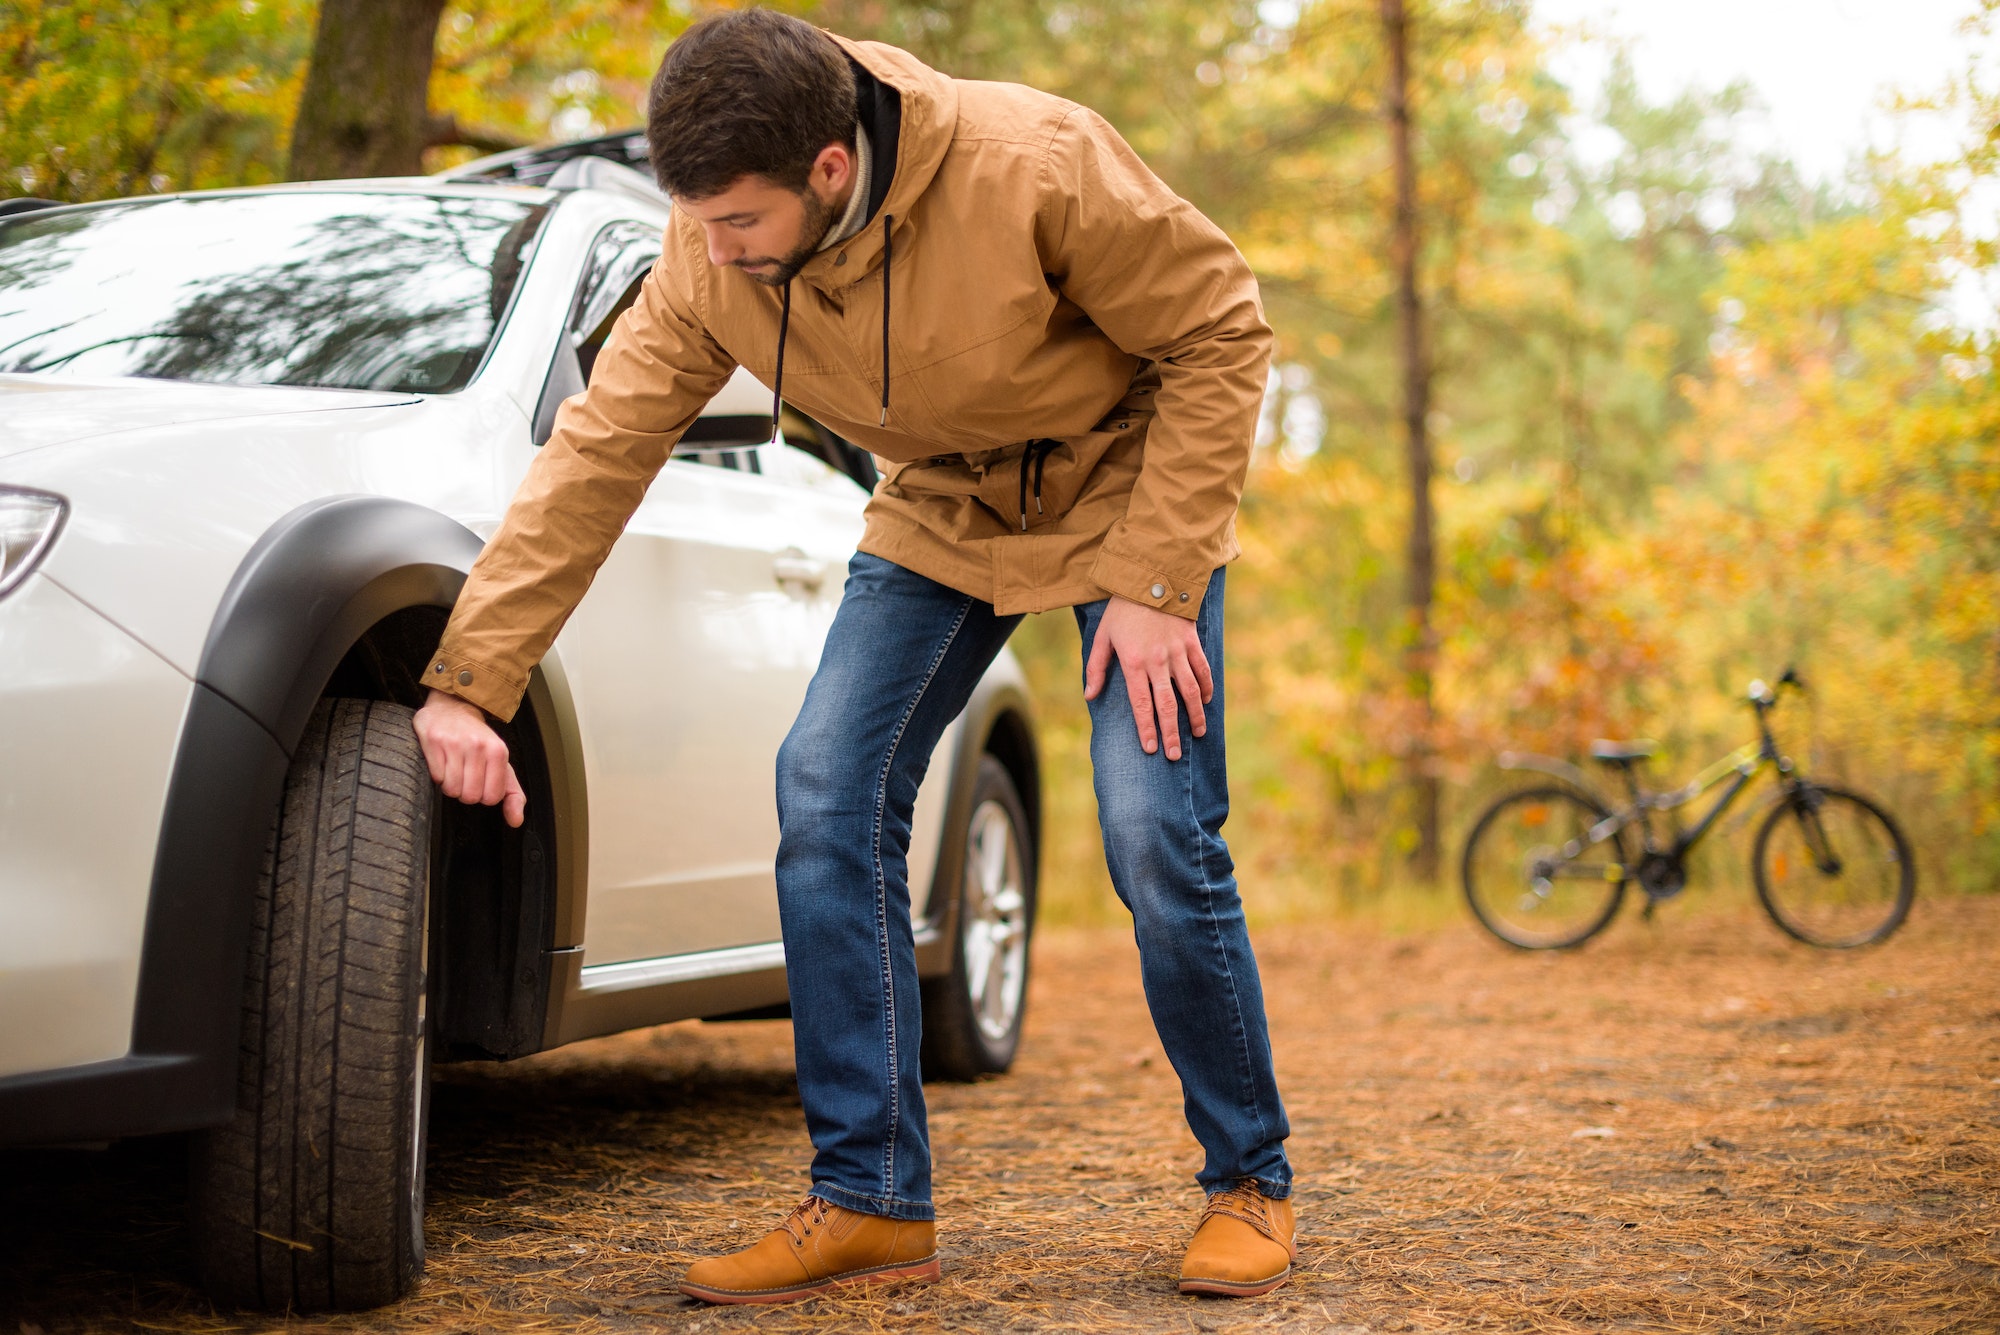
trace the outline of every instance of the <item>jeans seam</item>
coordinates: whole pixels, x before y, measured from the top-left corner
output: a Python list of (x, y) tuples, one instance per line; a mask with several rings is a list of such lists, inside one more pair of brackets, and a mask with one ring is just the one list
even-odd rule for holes
[(1183, 786), (1189, 822), (1194, 831), (1195, 863), (1202, 881), (1206, 925), (1230, 991), (1230, 1022), (1239, 1062), (1239, 1096), (1248, 1093), (1248, 1108), (1262, 1137), (1268, 1142), (1270, 1129), (1266, 1126), (1256, 1089), (1255, 1066), (1249, 1048), (1240, 992), (1237, 987), (1227, 948), (1222, 940), (1214, 902), (1214, 884), (1209, 874), (1206, 853), (1206, 831), (1194, 806), (1194, 774), (1191, 754)]
[(873, 874), (880, 974), (884, 991), (889, 1093), (888, 1125), (883, 1158), (884, 1199), (895, 1200), (894, 1156), (900, 1127), (900, 1070), (896, 998), (887, 927), (886, 875), (880, 850), (887, 791), (901, 739), (965, 622), (974, 600), (966, 597), (892, 733), (877, 778), (870, 852)]

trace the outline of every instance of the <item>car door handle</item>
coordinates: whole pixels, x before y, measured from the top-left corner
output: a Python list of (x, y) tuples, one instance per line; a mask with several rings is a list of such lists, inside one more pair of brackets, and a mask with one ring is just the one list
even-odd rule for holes
[(772, 571), (779, 584), (799, 584), (809, 591), (817, 591), (824, 583), (826, 562), (808, 556), (796, 549), (789, 549), (774, 558)]

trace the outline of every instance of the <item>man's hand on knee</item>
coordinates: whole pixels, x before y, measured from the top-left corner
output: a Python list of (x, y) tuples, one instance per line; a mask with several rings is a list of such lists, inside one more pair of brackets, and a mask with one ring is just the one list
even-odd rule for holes
[(1182, 756), (1175, 696), (1187, 708), (1193, 735), (1200, 738), (1207, 731), (1203, 705), (1213, 698), (1213, 680), (1193, 621), (1113, 595), (1100, 621), (1086, 668), (1085, 700), (1095, 700), (1103, 688), (1114, 656), (1122, 667), (1141, 745), (1151, 755), (1163, 741), (1169, 761)]
[(509, 761), (508, 749), (478, 706), (458, 697), (432, 689), (424, 706), (415, 714), (414, 727), (432, 777), (445, 795), (468, 804), (501, 805), (506, 824), (518, 828), (524, 820), (525, 794)]

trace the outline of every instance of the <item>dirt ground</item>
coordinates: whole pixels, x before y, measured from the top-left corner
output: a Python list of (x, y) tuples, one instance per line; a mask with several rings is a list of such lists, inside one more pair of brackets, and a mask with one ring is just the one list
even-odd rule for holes
[(1178, 1297), (1171, 1281), (1199, 1204), (1176, 1084), (1146, 1020), (1129, 936), (1109, 931), (1048, 932), (1038, 941), (1030, 1029), (1015, 1073), (978, 1085), (931, 1089), (944, 1282), (766, 1309), (710, 1309), (675, 1297), (671, 1286), (689, 1259), (747, 1242), (803, 1193), (806, 1160), (786, 1024), (678, 1025), (596, 1042), (507, 1067), (452, 1068), (438, 1078), (430, 1167), (429, 1272), (417, 1296), (377, 1314), (293, 1322), (214, 1313), (192, 1289), (177, 1146), (151, 1141), (103, 1151), (0, 1155), (0, 1335), (81, 1330), (517, 1331), (1234, 1330), (2000, 1330), (2000, 999), (1994, 983), (2000, 897), (1921, 902), (1908, 928), (1883, 949), (1832, 955), (1793, 945), (1749, 914), (1665, 911), (1650, 925), (1628, 913), (1603, 940), (1573, 955), (1516, 955), (1460, 926), (1398, 937), (1356, 925), (1270, 928), (1258, 935), (1300, 1180), (1301, 1262), (1291, 1285), (1248, 1303)]

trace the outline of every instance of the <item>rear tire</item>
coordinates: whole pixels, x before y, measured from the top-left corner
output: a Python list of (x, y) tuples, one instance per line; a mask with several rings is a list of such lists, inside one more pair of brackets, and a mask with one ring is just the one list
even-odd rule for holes
[(274, 1310), (362, 1309), (389, 1303), (414, 1288), (423, 1268), (423, 1185), (429, 1073), (425, 996), (431, 831), (435, 793), (406, 707), (369, 700), (326, 700), (314, 710), (288, 773), (280, 816), (258, 881), (245, 987), (237, 1114), (231, 1124), (200, 1135), (193, 1154), (192, 1204), (200, 1265), (210, 1294), (220, 1303)]
[(1914, 897), (1916, 870), (1909, 844), (1893, 820), (1870, 800), (1853, 793), (1816, 784), (1802, 784), (1765, 817), (1753, 849), (1753, 873), (1760, 900), (1775, 924), (1797, 940), (1822, 948), (1849, 948), (1876, 943), (1890, 936), (1905, 921)]
[(984, 755), (977, 772), (965, 837), (950, 972), (924, 983), (922, 1062), (926, 1077), (964, 1082), (1008, 1070), (1017, 1052), (1024, 1015), (1030, 956), (1029, 948), (1036, 908), (1036, 869), (1026, 811), (1007, 769), (992, 755)]
[(1613, 814), (1598, 801), (1571, 788), (1550, 786), (1504, 795), (1484, 812), (1467, 840), (1460, 870), (1468, 903), (1480, 923), (1502, 941), (1522, 949), (1559, 949), (1577, 946), (1603, 929), (1619, 909), (1630, 869), (1623, 850), (1623, 834), (1614, 834), (1592, 847), (1586, 831)]

